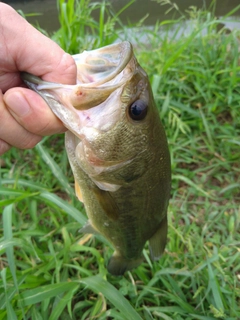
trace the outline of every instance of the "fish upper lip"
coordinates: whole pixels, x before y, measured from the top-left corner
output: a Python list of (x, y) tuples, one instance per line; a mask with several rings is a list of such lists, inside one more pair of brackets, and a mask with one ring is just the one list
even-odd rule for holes
[[(91, 108), (104, 101), (105, 101), (110, 94), (125, 83), (131, 76), (131, 72), (122, 74), (122, 73), (132, 58), (133, 56), (133, 51), (132, 46), (128, 41), (124, 41), (91, 51), (85, 51), (79, 54), (73, 56), (77, 65), (77, 71), (78, 69), (76, 84), (74, 85), (69, 85), (45, 81), (33, 75), (26, 73), (22, 73), (22, 78), (28, 86), (40, 94), (43, 93), (51, 98), (54, 98), (61, 103), (66, 105), (71, 104), (75, 109), (84, 110)], [(60, 90), (64, 91), (63, 95)]]
[[(103, 47), (95, 50), (82, 52), (81, 54), (73, 55), (73, 57), (77, 65), (78, 75), (78, 80), (81, 85), (85, 87), (100, 86), (110, 81), (123, 71), (131, 59), (133, 55), (133, 49), (131, 43), (127, 41), (122, 42)], [(94, 75), (96, 76), (98, 74), (103, 74), (102, 79), (93, 81)], [(83, 78), (84, 71), (88, 71), (88, 77)], [(111, 66), (112, 72), (107, 71)], [(93, 78), (89, 77), (92, 71)], [(99, 63), (94, 63), (96, 61)], [(106, 76), (103, 75), (106, 74)]]

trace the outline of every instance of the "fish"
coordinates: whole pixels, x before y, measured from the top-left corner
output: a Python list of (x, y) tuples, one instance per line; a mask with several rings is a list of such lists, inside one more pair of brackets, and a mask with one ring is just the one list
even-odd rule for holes
[(148, 240), (150, 255), (153, 261), (158, 260), (164, 251), (167, 240), (167, 234), (168, 228), (167, 215), (171, 186), (171, 167), (169, 150), (165, 131), (160, 119), (147, 73), (142, 68), (135, 57), (132, 44), (128, 40), (97, 49), (83, 52), (79, 54), (73, 55), (77, 68), (77, 78), (75, 86), (44, 81), (40, 78), (24, 72), (22, 77), (27, 86), (42, 96), (52, 110), (68, 130), (65, 135), (65, 146), (72, 171), (74, 176), (76, 196), (84, 205), (88, 218), (88, 223), (79, 231), (86, 234), (100, 234), (112, 245), (114, 251), (108, 262), (107, 269), (110, 274), (117, 276), (121, 276), (127, 271), (137, 268), (143, 261), (143, 249)]

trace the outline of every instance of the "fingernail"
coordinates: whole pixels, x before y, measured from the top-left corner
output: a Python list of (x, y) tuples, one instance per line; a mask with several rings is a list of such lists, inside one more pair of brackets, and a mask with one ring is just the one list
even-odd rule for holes
[(18, 117), (22, 117), (29, 113), (30, 109), (30, 105), (29, 104), (26, 100), (22, 93), (18, 92), (12, 92), (11, 94), (7, 94), (4, 100), (5, 100), (6, 103), (10, 111), (14, 112)]

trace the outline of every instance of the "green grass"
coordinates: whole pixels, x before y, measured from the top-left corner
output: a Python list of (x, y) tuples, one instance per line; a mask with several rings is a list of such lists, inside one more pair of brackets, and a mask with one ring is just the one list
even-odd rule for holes
[[(132, 4), (136, 0), (132, 0), (127, 4), (118, 12), (113, 12), (112, 8), (109, 2), (104, 1), (98, 2), (93, 2), (89, 0), (81, 0), (77, 1), (73, 0), (68, 1), (62, 0), (58, 0), (60, 29), (52, 35), (52, 39), (58, 43), (64, 50), (72, 54), (79, 53), (79, 51), (88, 50), (111, 44), (118, 38), (119, 34), (115, 29), (120, 27), (123, 31), (125, 28), (120, 19), (119, 16), (124, 10)], [(98, 19), (93, 17), (99, 15)]]
[[(146, 261), (136, 269), (122, 277), (113, 277), (106, 272), (105, 263), (112, 254), (112, 249), (99, 237), (81, 237), (78, 231), (86, 219), (83, 207), (74, 196), (73, 179), (64, 148), (62, 135), (48, 137), (33, 150), (24, 151), (13, 149), (2, 157), (0, 188), (1, 235), (0, 244), (0, 319), (144, 319), (185, 320), (240, 319), (240, 210), (240, 103), (239, 32), (235, 30), (229, 34), (219, 27), (225, 20), (216, 20), (212, 14), (192, 8), (189, 13), (193, 26), (189, 34), (182, 36), (177, 35), (180, 29), (178, 22), (166, 21), (156, 24), (155, 30), (142, 29), (151, 46), (151, 50), (136, 40), (135, 48), (138, 59), (149, 75), (160, 114), (168, 137), (172, 161), (172, 195), (169, 208), (169, 231), (166, 251), (160, 261), (151, 263), (147, 246), (144, 252)], [(110, 43), (113, 39), (103, 31), (103, 19), (112, 19), (111, 8), (107, 3), (99, 7), (100, 22), (94, 20), (86, 10), (88, 1), (80, 1), (85, 13), (84, 29), (77, 41), (77, 18), (72, 11), (73, 3), (67, 5), (61, 2), (60, 20), (63, 26), (53, 37), (72, 52), (77, 52), (79, 47), (83, 48), (85, 39), (90, 48)], [(66, 38), (69, 29), (74, 33), (71, 40)], [(118, 29), (111, 34), (116, 38)], [(69, 23), (64, 20), (67, 15)]]

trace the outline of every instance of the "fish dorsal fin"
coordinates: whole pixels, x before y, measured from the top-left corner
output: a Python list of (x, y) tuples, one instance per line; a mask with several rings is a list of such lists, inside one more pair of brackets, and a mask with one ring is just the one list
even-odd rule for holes
[(79, 200), (79, 201), (83, 202), (82, 194), (81, 189), (77, 181), (75, 179), (75, 191), (76, 195)]
[(165, 216), (161, 222), (158, 229), (155, 233), (149, 240), (149, 246), (151, 258), (154, 262), (154, 260), (158, 260), (164, 251), (167, 239), (167, 231), (168, 227), (167, 222), (167, 216)]
[(119, 216), (119, 209), (114, 199), (109, 191), (105, 191), (100, 189), (96, 187), (96, 188), (93, 189), (93, 191), (101, 207), (104, 211), (110, 220), (117, 220)]

